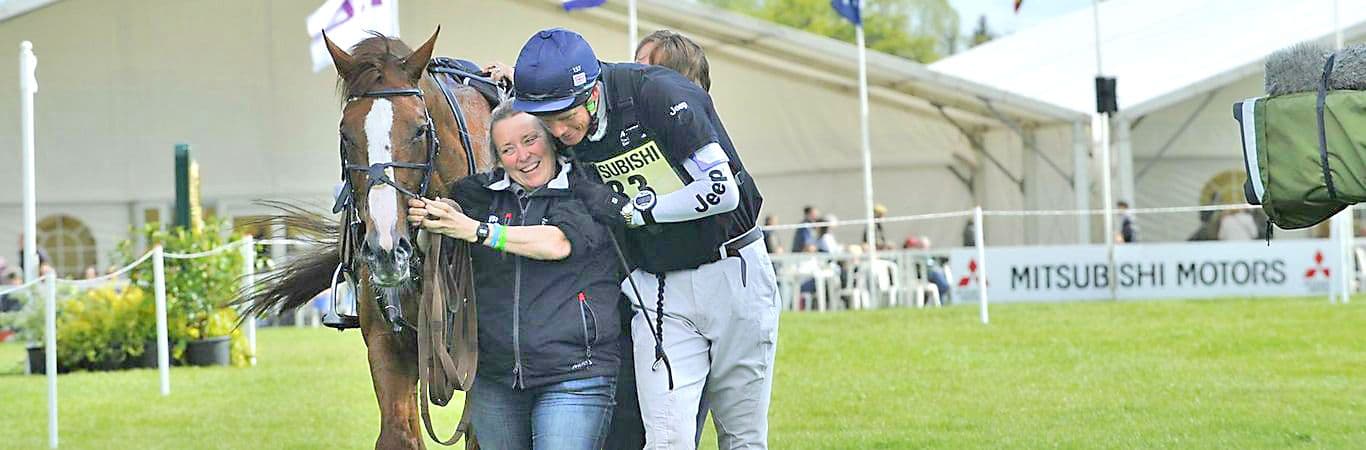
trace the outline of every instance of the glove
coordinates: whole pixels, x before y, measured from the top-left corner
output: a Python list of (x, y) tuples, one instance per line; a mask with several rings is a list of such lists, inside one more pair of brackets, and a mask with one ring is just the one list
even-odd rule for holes
[(628, 223), (634, 210), (626, 196), (616, 192), (603, 184), (584, 180), (577, 185), (573, 187), (575, 195), (587, 206), (589, 214), (598, 222), (609, 225), (620, 225), (624, 223)]

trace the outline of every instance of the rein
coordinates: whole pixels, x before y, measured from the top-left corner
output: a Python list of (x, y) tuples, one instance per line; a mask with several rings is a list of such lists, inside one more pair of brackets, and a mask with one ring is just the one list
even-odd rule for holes
[[(415, 254), (424, 268), (416, 281), (422, 285), (422, 297), (419, 303), (416, 326), (405, 320), (398, 299), (379, 298), (380, 305), (396, 334), (406, 327), (416, 330), (418, 353), (418, 393), (420, 412), (427, 435), (443, 445), (451, 445), (466, 436), (466, 449), (478, 449), (469, 418), (470, 403), (466, 402), (456, 429), (450, 438), (443, 440), (437, 437), (431, 422), (428, 403), (446, 406), (452, 398), (455, 390), (467, 391), (472, 387), (477, 367), (477, 322), (469, 244), (433, 233), (425, 233), (428, 245), (425, 256), (420, 245)], [(427, 195), (439, 150), (439, 143), (430, 114), (424, 106), (425, 124), (421, 128), (428, 144), (427, 160), (423, 163), (400, 162), (378, 163), (367, 166), (347, 163), (345, 143), (340, 146), (343, 188), (333, 207), (333, 213), (344, 213), (339, 249), (341, 260), (336, 275), (354, 279), (355, 256), (365, 232), (364, 222), (360, 218), (348, 174), (358, 172), (365, 174), (367, 191), (380, 184), (389, 185), (408, 197), (421, 199)], [(445, 85), (434, 79), (453, 111), (467, 162), (467, 177), (476, 171), (472, 146), (463, 112)], [(385, 173), (390, 167), (424, 171), (417, 193), (406, 189)], [(349, 99), (413, 96), (425, 100), (421, 88), (373, 90)], [(410, 234), (416, 235), (416, 226), (410, 225)], [(442, 199), (458, 209), (457, 203)]]

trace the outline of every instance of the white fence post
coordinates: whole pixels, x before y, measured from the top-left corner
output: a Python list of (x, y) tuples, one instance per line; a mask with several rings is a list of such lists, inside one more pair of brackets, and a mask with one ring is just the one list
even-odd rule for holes
[(973, 211), (975, 224), (974, 229), (975, 237), (974, 242), (976, 247), (979, 270), (977, 280), (979, 294), (980, 314), (980, 318), (983, 324), (989, 324), (987, 285), (987, 269), (985, 256), (984, 229), (983, 215), (981, 205), (975, 207)]
[[(243, 265), (244, 267), (242, 292), (246, 295), (255, 284), (255, 274), (254, 263), (256, 255), (254, 236), (248, 235), (244, 238), (244, 242), (241, 250), (244, 260)], [(244, 317), (246, 338), (248, 342), (249, 360), (250, 365), (255, 366), (257, 361), (256, 354), (257, 345), (256, 340), (256, 321), (255, 317)], [(251, 304), (243, 305), (241, 309), (245, 311)]]
[(46, 275), (45, 304), (44, 314), (45, 318), (45, 369), (48, 386), (48, 420), (49, 442), (50, 448), (58, 448), (57, 389), (56, 304), (56, 280), (57, 276), (55, 272)]
[(158, 362), (158, 368), (160, 376), (160, 391), (163, 396), (168, 396), (170, 392), (169, 367), (169, 352), (167, 314), (166, 284), (164, 264), (165, 260), (164, 249), (160, 244), (154, 248), (153, 262), (157, 340)]
[(1341, 276), (1339, 282), (1341, 296), (1340, 303), (1345, 304), (1349, 303), (1352, 292), (1352, 281), (1356, 274), (1354, 251), (1354, 240), (1355, 230), (1353, 206), (1349, 204), (1340, 214), (1342, 218), (1341, 244), (1339, 253), (1340, 271)]
[(22, 203), (22, 222), (23, 238), (21, 244), (25, 248), (20, 261), (24, 269), (23, 278), (25, 283), (32, 282), (40, 276), (40, 265), (37, 253), (36, 232), (36, 197), (34, 107), (34, 97), (37, 90), (36, 71), (37, 60), (32, 50), (32, 42), (24, 41), (20, 44), (19, 71), (21, 131)]

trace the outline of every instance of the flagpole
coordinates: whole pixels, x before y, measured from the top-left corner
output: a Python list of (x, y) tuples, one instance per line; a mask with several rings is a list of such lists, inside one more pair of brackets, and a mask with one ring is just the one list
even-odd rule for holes
[(635, 57), (635, 52), (638, 35), (637, 28), (638, 29), (636, 0), (628, 0), (628, 14), (629, 18), (628, 45), (628, 61), (634, 61)]
[[(1104, 218), (1104, 231), (1102, 237), (1106, 246), (1107, 264), (1107, 282), (1111, 300), (1117, 300), (1117, 281), (1113, 203), (1110, 149), (1110, 114), (1098, 111), (1092, 124), (1098, 128), (1101, 165), (1102, 191)], [(1096, 61), (1096, 75), (1097, 79), (1103, 76), (1103, 72), (1099, 12), (1099, 0), (1093, 0), (1093, 12)]]
[(858, 49), (860, 110), (864, 187), (865, 192), (866, 238), (868, 245), (868, 262), (865, 276), (871, 303), (872, 294), (876, 291), (874, 272), (877, 258), (877, 243), (875, 233), (873, 193), (871, 166), (868, 90), (866, 59), (866, 46), (864, 30), (860, 20), (856, 27), (856, 38)]
[[(1345, 209), (1330, 219), (1330, 230), (1336, 231), (1336, 242), (1339, 246), (1338, 256), (1339, 278), (1334, 280), (1330, 292), (1330, 303), (1349, 303), (1351, 294), (1351, 278), (1355, 273), (1351, 265), (1354, 259), (1354, 222), (1353, 205), (1348, 205)], [(1340, 0), (1333, 0), (1334, 52), (1342, 51), (1343, 46), (1343, 30), (1340, 24)]]

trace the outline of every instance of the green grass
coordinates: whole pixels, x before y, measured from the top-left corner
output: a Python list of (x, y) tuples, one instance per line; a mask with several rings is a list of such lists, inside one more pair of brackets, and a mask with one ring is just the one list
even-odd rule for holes
[[(771, 448), (1359, 448), (1366, 434), (1366, 301), (1336, 307), (1321, 299), (1007, 305), (992, 307), (992, 325), (981, 326), (974, 307), (785, 315), (782, 320), (770, 428)], [(173, 369), (171, 397), (158, 396), (155, 370), (60, 376), (62, 448), (371, 448), (377, 429), (377, 414), (358, 334), (304, 329), (263, 329), (260, 333), (260, 364), (250, 369)], [(45, 448), (46, 442), (45, 386), (42, 377), (0, 374), (0, 448)], [(21, 345), (0, 344), (0, 371), (16, 371), (24, 356)], [(437, 420), (447, 430), (454, 422), (447, 414)], [(703, 448), (716, 448), (710, 430)]]

